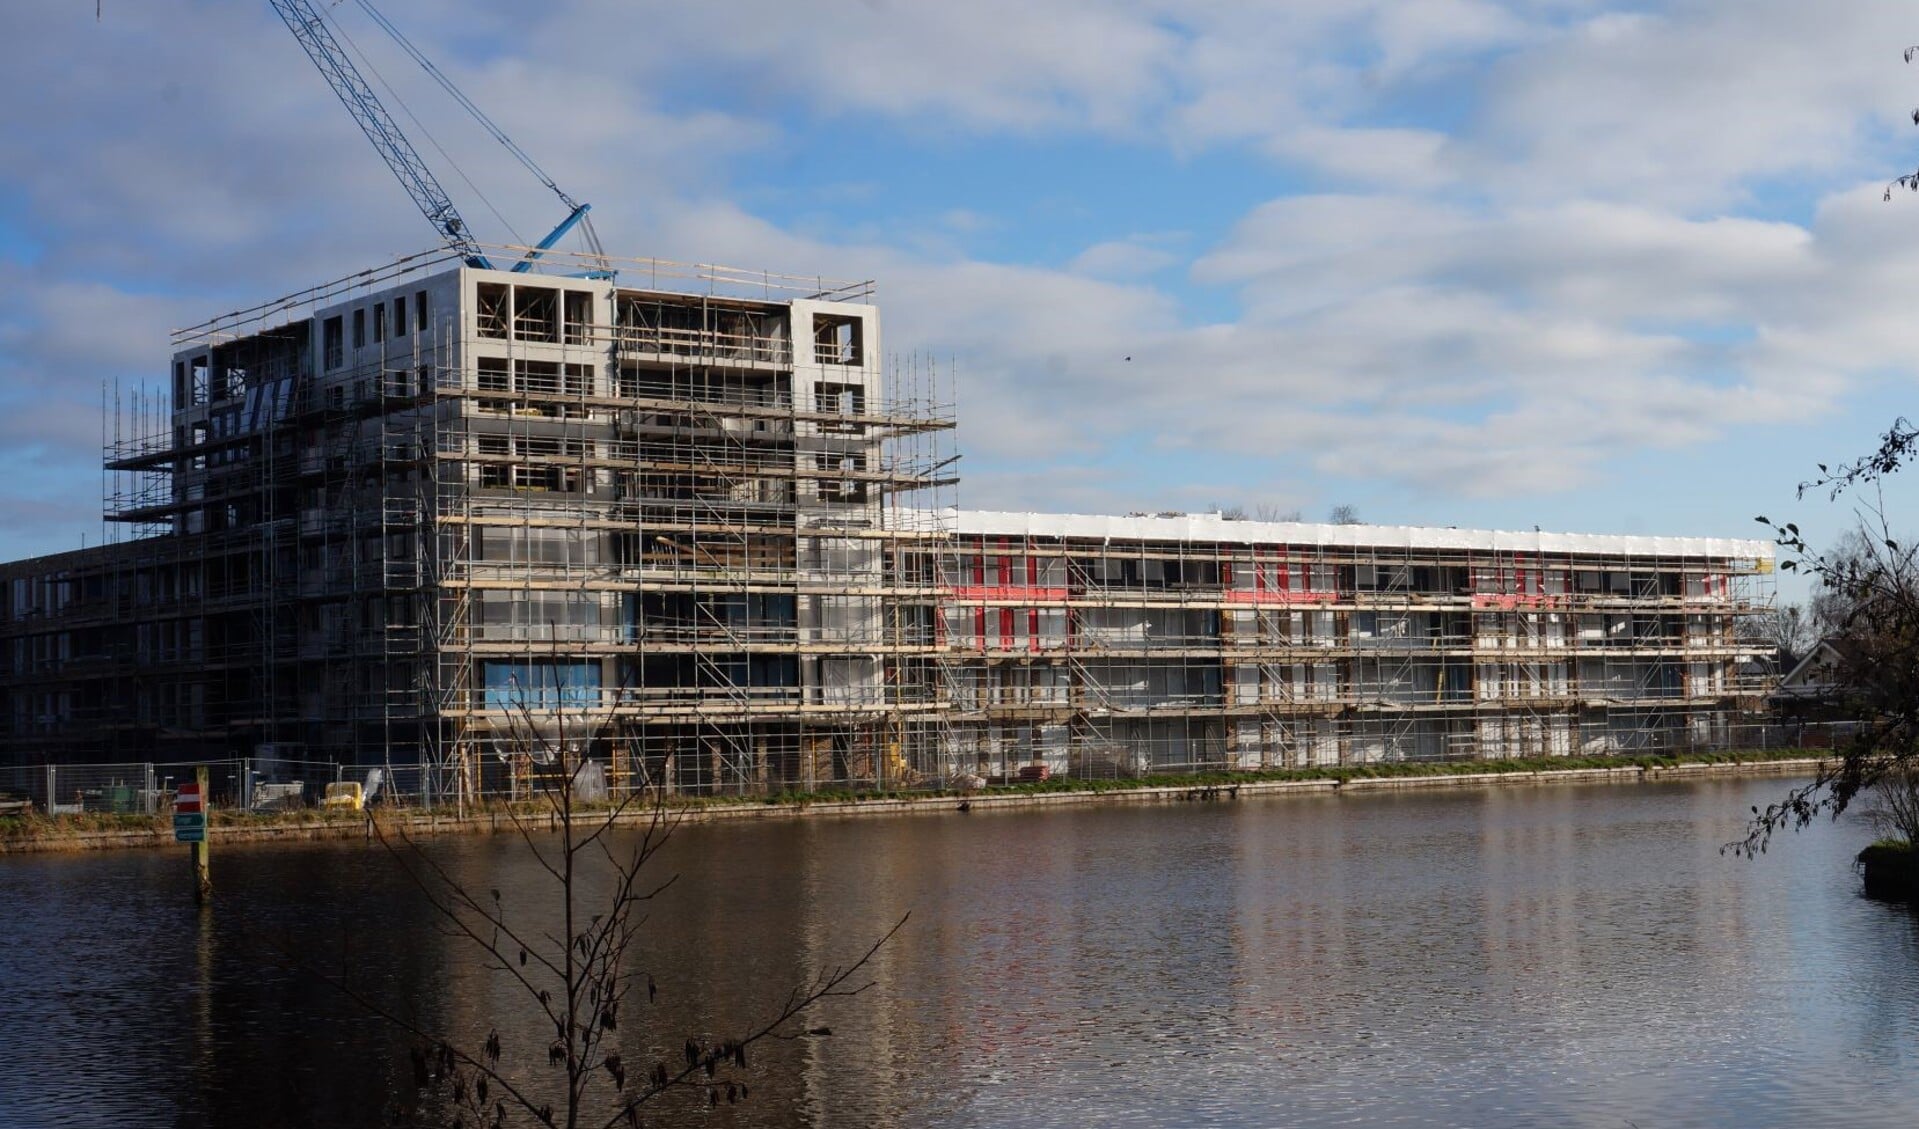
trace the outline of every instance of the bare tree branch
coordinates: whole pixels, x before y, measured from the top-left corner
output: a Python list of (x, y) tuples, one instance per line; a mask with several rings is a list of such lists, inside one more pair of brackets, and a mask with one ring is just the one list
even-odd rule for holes
[(1815, 587), (1815, 606), (1837, 660), (1833, 675), (1842, 714), (1857, 720), (1853, 736), (1836, 761), (1823, 767), (1811, 783), (1794, 788), (1781, 800), (1762, 810), (1755, 807), (1745, 836), (1725, 849), (1747, 857), (1764, 851), (1774, 832), (1801, 829), (1822, 813), (1837, 818), (1864, 791), (1919, 761), (1919, 547), (1901, 541), (1891, 528), (1882, 493), (1883, 480), (1919, 454), (1919, 434), (1903, 417), (1882, 438), (1879, 450), (1855, 462), (1819, 467), (1820, 476), (1800, 485), (1800, 494), (1824, 489), (1831, 499), (1861, 489), (1869, 494), (1855, 506), (1855, 528), (1830, 551), (1813, 551), (1796, 523), (1756, 519), (1770, 529), (1785, 556), (1780, 568), (1811, 577)]

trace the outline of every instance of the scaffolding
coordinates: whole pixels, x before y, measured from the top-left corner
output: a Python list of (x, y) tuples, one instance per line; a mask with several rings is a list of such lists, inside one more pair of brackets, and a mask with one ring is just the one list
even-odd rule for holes
[(1741, 626), (1772, 604), (1770, 545), (1763, 542), (1580, 537), (1243, 522), (1176, 516), (1115, 519), (1054, 515), (958, 514), (955, 551), (941, 564), (942, 616), (952, 698), (944, 772), (1010, 780), (1018, 775), (1132, 776), (1154, 771), (1258, 770), (1377, 762), (1608, 754), (1726, 746), (1760, 710), (1770, 672), (1769, 651)]
[(881, 374), (870, 287), (786, 279), (805, 295), (784, 301), (615, 287), (605, 294), (569, 285), (550, 298), (542, 284), (479, 282), (468, 369), (443, 389), (438, 441), (445, 600), (440, 666), (453, 675), (440, 702), (450, 759), (473, 773), (544, 743), (567, 739), (606, 759), (617, 778), (638, 773), (682, 793), (881, 788), (911, 783), (909, 749), (938, 724), (929, 617), (910, 612), (931, 603), (931, 578), (912, 579), (906, 548), (939, 540), (922, 499), (954, 485), (936, 473), (951, 420), (934, 367), (907, 360)]
[[(107, 517), (127, 535), (84, 559), (110, 587), (132, 585), (136, 558), (166, 596), (129, 592), (119, 622), (129, 637), (192, 635), (193, 645), (104, 665), (130, 683), (172, 686), (137, 743), (199, 753), (311, 757), (351, 764), (425, 764), (422, 792), (456, 797), (522, 778), (561, 739), (605, 760), (614, 775), (696, 792), (906, 785), (941, 717), (925, 553), (945, 536), (929, 515), (949, 510), (951, 405), (940, 368), (910, 357), (884, 371), (871, 285), (659, 261), (547, 256), (533, 273), (480, 271), (431, 253), (206, 322), (177, 334), (168, 408), (138, 399), (130, 426), (117, 409), (107, 452)], [(79, 754), (106, 757), (101, 717), (59, 715)]]
[(441, 251), (404, 259), (177, 333), (166, 395), (115, 403), (106, 453), (106, 514), (118, 535), (102, 548), (6, 566), (11, 677), (0, 745), (12, 760), (312, 760), (416, 771), (411, 790), (437, 801), (530, 788), (559, 742), (602, 763), (610, 778), (701, 794), (887, 788), (1049, 774), (1108, 776), (1423, 760), (1617, 753), (1728, 745), (1765, 692), (1770, 656), (1741, 625), (1771, 606), (1770, 543), (1227, 521), (1219, 516), (1099, 517), (963, 512), (954, 507), (951, 371), (917, 356), (885, 358), (871, 284), (657, 261), (549, 254), (527, 273), (474, 269)]

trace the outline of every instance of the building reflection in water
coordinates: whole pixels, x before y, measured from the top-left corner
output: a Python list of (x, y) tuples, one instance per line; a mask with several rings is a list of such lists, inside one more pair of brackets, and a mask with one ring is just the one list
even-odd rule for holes
[[(1899, 1125), (1919, 1101), (1907, 1050), (1919, 1037), (1919, 936), (1897, 911), (1859, 898), (1845, 865), (1870, 830), (1822, 823), (1754, 863), (1720, 856), (1746, 809), (1784, 786), (1755, 780), (1697, 784), (1489, 789), (839, 821), (683, 827), (655, 873), (680, 877), (654, 904), (630, 968), (660, 987), (656, 1004), (634, 999), (618, 1032), (628, 1064), (678, 1059), (682, 1038), (732, 1035), (766, 1018), (792, 989), (855, 957), (910, 909), (912, 922), (873, 962), (874, 990), (818, 1013), (834, 1035), (768, 1042), (753, 1054), (753, 1096), (714, 1122), (736, 1126), (1456, 1123), (1722, 1124), (1790, 1121)], [(445, 936), (413, 887), (377, 849), (356, 843), (223, 850), (217, 903), (204, 931), (174, 853), (5, 859), (0, 884), (14, 938), (0, 950), (0, 976), (21, 1032), (0, 1080), (0, 1121), (249, 1126), (374, 1123), (408, 1092), (405, 1039), (318, 979), (275, 962), (262, 937), (289, 938), (308, 961), (345, 972), (360, 989), (477, 1042), (497, 1023), (511, 1060), (542, 1076), (550, 1030), (468, 942)], [(533, 914), (554, 892), (512, 837), (439, 839), (427, 847), (463, 880)], [(649, 1113), (654, 1124), (690, 1117), (703, 1094)]]

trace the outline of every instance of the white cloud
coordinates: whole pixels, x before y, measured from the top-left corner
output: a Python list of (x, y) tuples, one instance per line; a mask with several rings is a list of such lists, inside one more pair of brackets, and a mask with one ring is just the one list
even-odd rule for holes
[[(577, 2), (553, 7), (531, 32), (542, 56), (570, 58), (583, 69), (615, 74), (636, 68), (680, 76), (694, 71), (736, 85), (748, 99), (771, 108), (795, 102), (825, 114), (877, 113), (889, 116), (935, 116), (967, 129), (1023, 133), (1065, 128), (1092, 128), (1115, 133), (1134, 133), (1173, 87), (1181, 37), (1165, 25), (1166, 5), (1063, 0), (1046, 4), (985, 0), (963, 5), (824, 0), (805, 5), (766, 2), (722, 5), (696, 4), (627, 8)], [(523, 6), (509, 6), (517, 22), (526, 23)]]
[(1096, 278), (1124, 280), (1146, 276), (1180, 263), (1183, 257), (1174, 249), (1185, 244), (1185, 237), (1177, 232), (1163, 235), (1136, 235), (1123, 239), (1104, 241), (1087, 248), (1074, 257), (1068, 265), (1069, 271)]
[(1265, 148), (1276, 156), (1310, 166), (1336, 178), (1370, 184), (1391, 185), (1398, 189), (1432, 189), (1445, 185), (1457, 176), (1446, 164), (1447, 135), (1431, 129), (1308, 127), (1272, 138)]
[[(988, 503), (1123, 508), (1203, 504), (1204, 477), (1125, 502), (1087, 460), (1232, 457), (1301, 499), (1326, 477), (1490, 496), (1580, 490), (1643, 450), (1683, 450), (1749, 426), (1808, 418), (1842, 399), (1862, 375), (1908, 374), (1919, 336), (1902, 296), (1919, 290), (1919, 227), (1911, 200), (1882, 206), (1875, 181), (1911, 163), (1888, 130), (1919, 86), (1896, 52), (1911, 34), (1905, 5), (1680, 1), (1620, 12), (1593, 0), (1247, 3), (1134, 0), (936, 5), (890, 2), (637, 6), (424, 0), (404, 14), (407, 29), (577, 196), (592, 200), (612, 249), (880, 280), (890, 347), (956, 363), (969, 474)], [(266, 8), (157, 0), (109, 7), (101, 24), (72, 6), (21, 6), (0, 54), (0, 284), (17, 297), (0, 320), (0, 436), (83, 473), (95, 460), (98, 383), (159, 371), (167, 326), (420, 247), (428, 231)], [(1111, 161), (1160, 162), (1219, 148), (1272, 158), (1272, 200), (1242, 215), (1104, 219), (1101, 200), (1075, 201), (1077, 243), (1022, 265), (968, 259), (951, 233), (1003, 244), (1021, 229), (995, 206), (938, 200), (939, 231), (906, 232), (875, 166), (959, 139), (977, 147), (1097, 139)], [(524, 235), (537, 235), (557, 205), (474, 130), (436, 125), (435, 136)], [(435, 124), (453, 116), (436, 91), (390, 67), (402, 99)], [(834, 221), (772, 223), (746, 204), (789, 196)], [(1185, 237), (1138, 232), (1159, 227), (1230, 232), (1195, 257)], [(502, 230), (450, 171), (444, 175), (476, 225)], [(9, 247), (8, 231), (31, 231), (33, 249)]]
[(1598, 197), (1696, 210), (1740, 206), (1764, 177), (1857, 177), (1869, 167), (1859, 159), (1873, 129), (1889, 121), (1913, 92), (1916, 74), (1900, 65), (1898, 51), (1909, 35), (1910, 9), (1898, 3), (1858, 3), (1837, 7), (1769, 0), (1731, 6), (1685, 0), (1656, 12), (1596, 15), (1548, 43), (1501, 59), (1481, 94), (1479, 115), (1466, 131), (1482, 162), (1477, 180), (1487, 192), (1506, 199)]
[[(1731, 219), (1688, 221), (1663, 213), (1582, 200), (1542, 209), (1479, 211), (1377, 197), (1290, 199), (1263, 207), (1196, 267), (1208, 280), (1238, 284), (1246, 296), (1246, 315), (1209, 366), (1230, 389), (1233, 374), (1265, 373), (1268, 385), (1285, 400), (1324, 409), (1313, 423), (1321, 469), (1428, 486), (1451, 464), (1470, 490), (1497, 493), (1566, 489), (1585, 483), (1593, 467), (1634, 449), (1686, 447), (1748, 424), (1794, 420), (1822, 411), (1850, 373), (1901, 363), (1919, 332), (1885, 334), (1896, 297), (1862, 293), (1859, 280), (1888, 270), (1905, 273), (1911, 237), (1857, 244), (1846, 226), (1863, 222), (1854, 192), (1829, 206), (1815, 227)], [(1268, 428), (1252, 398), (1221, 413), (1234, 422), (1214, 439), (1250, 448)], [(1847, 299), (1807, 304), (1807, 295), (1834, 292)]]

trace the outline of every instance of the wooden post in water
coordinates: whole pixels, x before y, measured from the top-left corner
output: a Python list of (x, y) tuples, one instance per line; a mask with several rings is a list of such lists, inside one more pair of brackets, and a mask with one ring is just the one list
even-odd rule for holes
[(208, 844), (209, 768), (202, 766), (195, 769), (195, 779), (191, 784), (183, 783), (174, 797), (173, 824), (176, 841), (189, 843), (194, 872), (196, 904), (206, 905), (210, 899), (212, 891), (209, 872)]
[[(203, 833), (201, 838), (190, 844), (195, 872), (195, 892), (196, 904), (204, 905), (209, 902), (212, 894), (209, 864), (210, 843), (208, 834)], [(200, 766), (194, 771), (202, 800), (203, 811), (210, 808), (209, 769), (205, 766)], [(210, 810), (206, 815), (206, 820), (210, 825)]]

